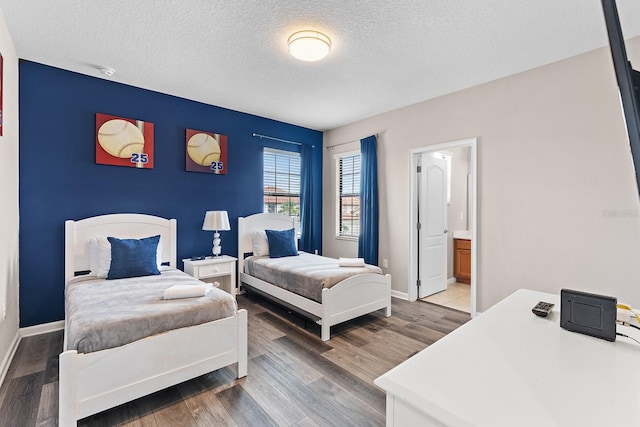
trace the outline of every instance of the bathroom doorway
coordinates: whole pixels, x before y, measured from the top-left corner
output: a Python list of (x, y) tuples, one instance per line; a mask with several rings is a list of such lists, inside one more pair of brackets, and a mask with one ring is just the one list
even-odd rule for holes
[(468, 312), (474, 317), (476, 313), (477, 295), (477, 198), (477, 140), (473, 138), (423, 147), (411, 150), (411, 220), (412, 224), (409, 300), (414, 301), (418, 299)]

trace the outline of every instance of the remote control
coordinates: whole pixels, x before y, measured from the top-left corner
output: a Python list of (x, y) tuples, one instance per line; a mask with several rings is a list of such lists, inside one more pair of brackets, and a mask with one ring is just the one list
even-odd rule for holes
[(551, 312), (554, 305), (553, 303), (549, 303), (541, 301), (540, 301), (532, 308), (532, 312), (536, 315), (542, 317), (547, 317), (550, 312)]

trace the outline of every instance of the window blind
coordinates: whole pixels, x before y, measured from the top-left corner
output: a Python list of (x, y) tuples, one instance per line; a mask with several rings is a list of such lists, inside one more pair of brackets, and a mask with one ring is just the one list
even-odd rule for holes
[(339, 196), (338, 211), (338, 235), (344, 237), (358, 237), (360, 229), (360, 185), (361, 155), (358, 153), (340, 157), (338, 171)]
[(288, 215), (294, 217), (299, 217), (300, 213), (300, 177), (301, 161), (299, 153), (276, 150), (264, 148), (263, 167), (264, 213), (279, 213)]

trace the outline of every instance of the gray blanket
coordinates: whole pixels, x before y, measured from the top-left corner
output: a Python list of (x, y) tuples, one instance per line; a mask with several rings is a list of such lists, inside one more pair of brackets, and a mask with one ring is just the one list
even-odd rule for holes
[(76, 278), (68, 282), (65, 293), (65, 305), (67, 324), (67, 349), (74, 349), (81, 353), (87, 353), (120, 346), (150, 336), (171, 330), (200, 324), (234, 315), (237, 310), (236, 301), (231, 295), (222, 290), (215, 288), (204, 297), (169, 300), (162, 300), (164, 290), (175, 284), (202, 283), (186, 274), (176, 269), (163, 270), (160, 275), (112, 280), (98, 279), (86, 276)]
[(341, 281), (355, 275), (367, 273), (384, 274), (378, 266), (366, 265), (362, 267), (339, 267), (337, 259), (329, 258), (300, 252), (301, 255), (278, 258), (260, 257), (256, 256), (248, 257), (245, 261), (245, 272), (250, 275), (282, 288), (321, 303), (321, 297), (322, 289), (332, 287)]

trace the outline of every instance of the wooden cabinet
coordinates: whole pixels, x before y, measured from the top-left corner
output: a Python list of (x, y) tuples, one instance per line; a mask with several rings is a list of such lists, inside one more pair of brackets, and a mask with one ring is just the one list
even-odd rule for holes
[(466, 239), (454, 239), (454, 275), (457, 281), (457, 282), (470, 284), (471, 278), (471, 241)]

